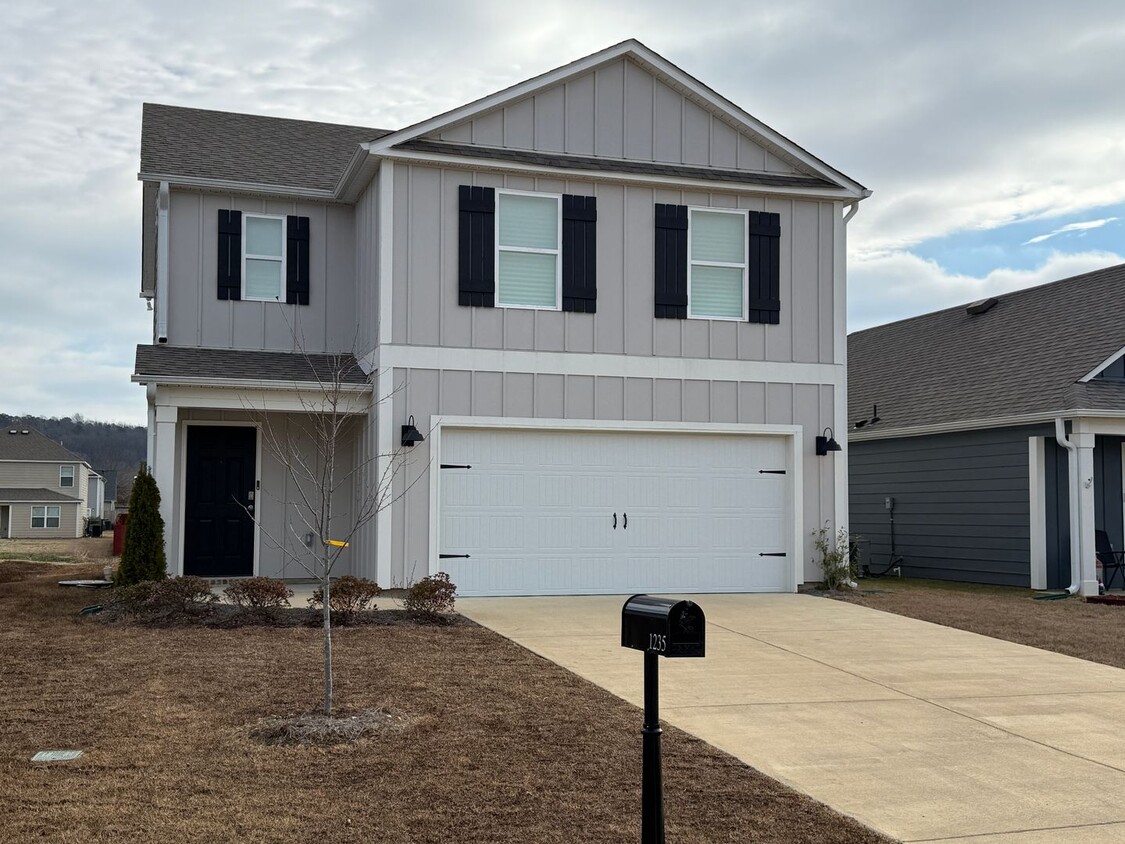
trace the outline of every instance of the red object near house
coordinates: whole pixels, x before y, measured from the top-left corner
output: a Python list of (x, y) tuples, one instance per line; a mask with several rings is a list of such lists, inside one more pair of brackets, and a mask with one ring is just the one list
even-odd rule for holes
[(125, 541), (125, 532), (127, 517), (128, 513), (122, 513), (117, 515), (114, 525), (113, 541), (112, 552), (114, 556), (120, 556), (123, 550)]

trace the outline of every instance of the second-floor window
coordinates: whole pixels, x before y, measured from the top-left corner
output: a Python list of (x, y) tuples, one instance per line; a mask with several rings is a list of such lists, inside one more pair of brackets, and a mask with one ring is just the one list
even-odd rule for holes
[(692, 318), (742, 320), (747, 320), (747, 214), (743, 211), (731, 211), (691, 208), (689, 212), (689, 251), (688, 316)]
[(74, 478), (75, 472), (75, 467), (72, 465), (64, 465), (60, 467), (60, 479), (59, 483), (60, 487), (73, 487), (75, 482)]
[(242, 296), (243, 300), (274, 301), (280, 299), (284, 291), (285, 267), (285, 217), (244, 214), (243, 259), (243, 285)]
[(561, 250), (561, 196), (498, 191), (497, 204), (497, 277), (496, 306), (560, 310)]

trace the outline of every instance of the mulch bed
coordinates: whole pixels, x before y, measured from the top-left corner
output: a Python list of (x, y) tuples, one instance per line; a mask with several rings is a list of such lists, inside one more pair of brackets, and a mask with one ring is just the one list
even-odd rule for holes
[(1105, 603), (1088, 602), (1076, 596), (1061, 600), (1033, 600), (1038, 593), (1025, 589), (894, 578), (862, 579), (860, 593), (840, 593), (839, 599), (890, 612), (1118, 667), (1125, 668), (1125, 609)]
[[(0, 585), (0, 842), (353, 842), (553, 844), (637, 842), (639, 834), (641, 716), (637, 708), (476, 625), (424, 626), (402, 623), (341, 628), (334, 633), (337, 701), (342, 714), (376, 712), (396, 719), (393, 728), (368, 730), (355, 742), (322, 746), (265, 746), (250, 733), (267, 718), (315, 711), (321, 696), (321, 633), (312, 627), (152, 627), (130, 623), (104, 624), (75, 616), (89, 595), (57, 587), (55, 567), (47, 574)], [(871, 844), (884, 838), (676, 729), (665, 730), (664, 767), (668, 841)], [(31, 764), (32, 753), (44, 749), (82, 749), (87, 753), (75, 763)]]

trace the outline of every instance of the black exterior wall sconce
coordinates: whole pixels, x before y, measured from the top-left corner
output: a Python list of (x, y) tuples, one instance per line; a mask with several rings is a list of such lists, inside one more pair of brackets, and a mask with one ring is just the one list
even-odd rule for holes
[(841, 445), (835, 440), (833, 431), (831, 427), (826, 427), (821, 435), (816, 437), (815, 444), (815, 452), (817, 456), (824, 456), (831, 452), (837, 452), (842, 450)]
[(415, 422), (414, 418), (411, 414), (408, 419), (408, 423), (402, 426), (401, 431), (401, 445), (405, 447), (412, 447), (418, 443), (423, 442), (425, 438), (418, 430), (415, 426)]

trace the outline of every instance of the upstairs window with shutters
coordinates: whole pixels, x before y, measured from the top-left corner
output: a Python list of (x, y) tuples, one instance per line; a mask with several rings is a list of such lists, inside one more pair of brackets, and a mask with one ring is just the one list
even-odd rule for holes
[(497, 190), (496, 252), (497, 283), (495, 303), (500, 307), (560, 310), (562, 232), (560, 196)]
[(284, 288), (286, 253), (285, 217), (243, 213), (243, 280), (242, 299), (254, 301), (280, 301)]
[(747, 319), (747, 255), (748, 233), (746, 212), (696, 208), (690, 208), (688, 227), (688, 317), (693, 318), (743, 321)]

